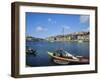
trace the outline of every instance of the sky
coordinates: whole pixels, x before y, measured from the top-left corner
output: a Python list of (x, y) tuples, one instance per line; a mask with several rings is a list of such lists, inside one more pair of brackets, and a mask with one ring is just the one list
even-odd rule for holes
[[(51, 36), (59, 35), (63, 34), (67, 34), (75, 32), (88, 31), (89, 31), (89, 17), (90, 19), (89, 15), (83, 15), (67, 14), (59, 14), (43, 13), (38, 13), (30, 12), (26, 12), (26, 36), (31, 36), (39, 38), (45, 38)], [(63, 31), (64, 28), (64, 33)]]

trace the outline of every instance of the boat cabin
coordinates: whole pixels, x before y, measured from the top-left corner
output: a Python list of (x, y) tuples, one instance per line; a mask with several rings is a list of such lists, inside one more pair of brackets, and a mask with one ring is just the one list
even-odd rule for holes
[(55, 53), (53, 55), (55, 56), (62, 57), (66, 56), (66, 53), (63, 51), (65, 50), (59, 49), (53, 52)]

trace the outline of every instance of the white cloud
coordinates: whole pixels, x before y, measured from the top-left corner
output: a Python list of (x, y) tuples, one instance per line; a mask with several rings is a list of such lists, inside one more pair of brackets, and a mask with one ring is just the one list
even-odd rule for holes
[(53, 20), (50, 18), (48, 18), (48, 21), (51, 22)]
[(36, 29), (37, 32), (42, 32), (47, 31), (47, 29), (41, 26), (38, 26)]
[(56, 24), (58, 22), (55, 21), (52, 23)]
[(50, 22), (52, 24), (56, 24), (56, 21), (51, 18), (48, 18), (48, 22)]
[(65, 25), (62, 26), (62, 27), (67, 30), (71, 28), (70, 27)]
[(88, 28), (82, 30), (85, 31), (89, 31), (90, 30), (89, 26)]
[(91, 29), (89, 27), (85, 30), (89, 31)]
[(85, 23), (89, 22), (89, 16), (83, 15), (81, 16), (80, 17), (80, 21), (81, 23)]

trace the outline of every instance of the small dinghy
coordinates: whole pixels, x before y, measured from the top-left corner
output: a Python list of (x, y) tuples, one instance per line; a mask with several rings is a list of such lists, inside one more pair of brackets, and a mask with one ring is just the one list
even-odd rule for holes
[(37, 52), (36, 49), (31, 48), (27, 47), (26, 50), (26, 54), (30, 54), (36, 56)]

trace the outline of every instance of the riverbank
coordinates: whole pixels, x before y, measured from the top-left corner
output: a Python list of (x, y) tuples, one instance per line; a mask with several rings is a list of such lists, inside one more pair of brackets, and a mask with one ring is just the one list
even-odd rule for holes
[(89, 40), (68, 40), (64, 41), (56, 40), (50, 40), (52, 41), (48, 40), (46, 41), (51, 42), (79, 42), (80, 43), (85, 42), (89, 42)]

